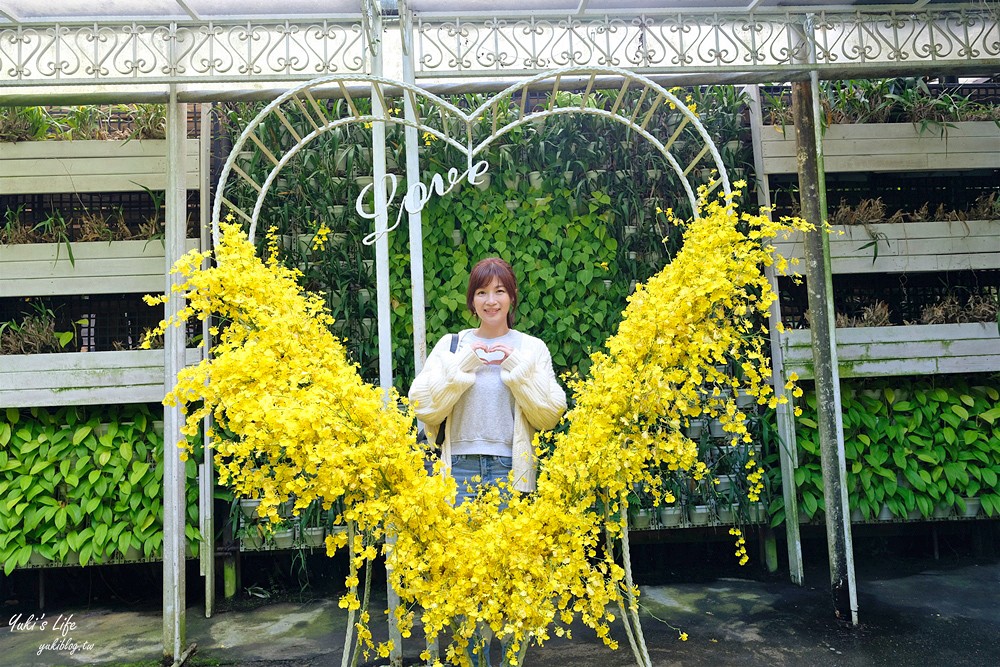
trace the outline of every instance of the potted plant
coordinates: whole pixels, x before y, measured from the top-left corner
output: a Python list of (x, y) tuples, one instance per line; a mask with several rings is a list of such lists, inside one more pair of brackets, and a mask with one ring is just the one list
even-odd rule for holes
[(652, 497), (647, 491), (641, 490), (634, 490), (628, 494), (628, 517), (630, 527), (637, 530), (646, 530), (650, 528), (654, 512), (653, 509)]
[(323, 546), (326, 534), (326, 530), (323, 520), (324, 512), (319, 501), (313, 501), (301, 514), (299, 518), (299, 527), (298, 538), (302, 546), (312, 548)]
[[(979, 104), (959, 94), (943, 91), (934, 93), (921, 79), (823, 82), (822, 87), (825, 97), (824, 105), (828, 122), (822, 139), (826, 172), (887, 171), (933, 171), (943, 169), (996, 168), (995, 157), (1000, 150), (1000, 138), (994, 122), (1000, 114), (995, 107)], [(765, 127), (762, 138), (762, 153), (765, 174), (796, 173), (794, 133), (787, 130), (790, 118), (784, 95), (767, 95), (773, 125)]]

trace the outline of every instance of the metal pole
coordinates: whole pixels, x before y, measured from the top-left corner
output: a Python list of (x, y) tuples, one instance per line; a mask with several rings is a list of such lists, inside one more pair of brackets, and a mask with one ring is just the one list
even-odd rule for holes
[[(803, 586), (804, 580), (800, 531), (798, 520), (798, 504), (794, 479), (794, 471), (798, 464), (794, 417), (792, 410), (794, 400), (790, 391), (784, 389), (783, 350), (781, 344), (781, 334), (778, 325), (781, 321), (780, 300), (775, 299), (769, 310), (769, 325), (772, 359), (772, 377), (775, 390), (784, 394), (789, 402), (777, 405), (776, 416), (779, 444), (779, 456), (785, 512), (785, 528), (790, 578), (793, 583)], [(762, 116), (759, 88), (755, 85), (747, 87), (750, 99), (751, 129), (754, 152), (754, 165), (758, 186), (758, 202), (769, 210), (771, 205), (768, 175), (764, 171), (761, 140)], [(773, 267), (767, 267), (765, 273), (774, 293), (778, 294), (778, 282)]]
[[(385, 133), (385, 121), (375, 121), (372, 128), (374, 185), (376, 238), (375, 243), (380, 385), (387, 400), (392, 386), (392, 353), (389, 281), (388, 222), (386, 184)], [(372, 1), (364, 11), (370, 11), (369, 33), (368, 38), (371, 48), (373, 76), (381, 77), (383, 72), (382, 47), (383, 29), (381, 12), (378, 5)], [(402, 667), (402, 637), (393, 612), (400, 604), (399, 596), (392, 587), (391, 580), (387, 572), (387, 604), (390, 611), (388, 623), (389, 637), (392, 643), (389, 658), (391, 667)], [(372, 84), (371, 93), (372, 112), (374, 117), (385, 117), (386, 110), (377, 84)], [(386, 536), (386, 549), (390, 551), (395, 541), (391, 533)]]
[[(211, 618), (214, 608), (215, 584), (214, 474), (210, 436), (211, 417), (207, 416), (203, 424), (203, 459), (199, 469), (200, 495), (199, 501), (201, 542), (200, 557), (200, 567), (205, 589), (205, 617)], [(199, 136), (200, 158), (199, 181), (200, 201), (200, 250), (207, 250), (210, 244), (211, 182), (211, 104), (203, 104), (200, 109), (200, 129)], [(212, 323), (210, 318), (202, 321), (202, 358), (209, 358), (212, 341), (210, 330)], [(208, 268), (209, 261), (203, 262), (203, 268)]]
[(810, 82), (793, 82), (791, 88), (797, 147), (798, 178), (803, 218), (817, 225), (816, 231), (806, 234), (804, 243), (806, 276), (818, 411), (818, 426), (824, 487), (828, 549), (832, 594), (836, 616), (855, 625), (859, 622), (846, 482), (846, 470), (835, 335), (835, 323), (828, 237), (825, 231), (825, 198), (822, 165), (822, 131), (817, 103), (818, 77), (814, 74)]
[[(408, 213), (412, 315), (414, 350), (415, 375), (420, 372), (426, 357), (426, 324), (423, 259), (422, 252), (422, 209)], [(399, 6), (401, 24), (402, 56), (402, 74), (404, 83), (416, 83), (415, 66), (413, 60), (413, 33), (412, 16), (404, 0)], [(419, 136), (416, 128), (407, 125), (404, 130), (406, 158), (406, 179), (408, 184), (420, 182), (419, 152)], [(404, 117), (411, 122), (416, 122), (416, 111), (413, 107), (413, 101), (409, 95), (404, 95)]]
[[(163, 547), (163, 656), (170, 661), (182, 654), (185, 643), (185, 509), (185, 468), (177, 443), (181, 441), (182, 414), (179, 406), (164, 406)], [(172, 85), (170, 89), (170, 101), (167, 106), (167, 187), (165, 195), (165, 258), (167, 267), (171, 267), (184, 252), (186, 229), (186, 144), (187, 130), (186, 105), (176, 101), (176, 88)], [(186, 328), (182, 327), (167, 327), (164, 337), (164, 387), (168, 391), (174, 387), (178, 373), (185, 364)], [(184, 308), (184, 298), (172, 288), (182, 283), (182, 276), (168, 272), (165, 281), (165, 289), (169, 299), (165, 306), (165, 318), (174, 317)]]

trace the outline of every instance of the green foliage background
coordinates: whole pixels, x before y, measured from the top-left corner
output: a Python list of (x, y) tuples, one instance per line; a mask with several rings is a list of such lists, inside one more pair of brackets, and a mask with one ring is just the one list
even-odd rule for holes
[[(938, 507), (965, 509), (965, 498), (980, 497), (986, 516), (1000, 515), (1000, 397), (995, 376), (966, 381), (945, 376), (933, 379), (912, 379), (842, 380), (842, 396), (849, 505), (867, 521), (876, 517), (885, 503), (896, 518), (905, 518), (911, 513), (924, 518), (933, 516)], [(801, 508), (810, 519), (818, 518), (824, 510), (822, 474), (820, 465), (815, 393), (807, 393), (799, 402), (803, 411), (796, 424), (799, 464), (794, 476)], [(774, 447), (767, 463), (772, 489), (780, 489), (780, 472)], [(784, 502), (780, 496), (773, 499), (770, 508), (773, 526), (785, 519)]]
[[(592, 115), (562, 114), (515, 127), (476, 157), (489, 162), (489, 186), (480, 188), (464, 183), (442, 198), (433, 194), (423, 212), (423, 250), (428, 347), (446, 333), (475, 324), (465, 309), (464, 296), (470, 266), (485, 256), (500, 256), (512, 263), (519, 278), (521, 302), (517, 311), (517, 328), (545, 339), (558, 371), (587, 368), (590, 354), (613, 332), (632, 286), (657, 272), (678, 248), (681, 236), (657, 210), (672, 208), (682, 215), (690, 214), (679, 183), (660, 154), (624, 126)], [(354, 212), (354, 200), (371, 172), (371, 128), (354, 121), (319, 136), (282, 170), (274, 190), (266, 196), (260, 220), (282, 237), (282, 260), (301, 269), (306, 288), (325, 294), (340, 334), (367, 380), (377, 380), (377, 347), (374, 248), (360, 243), (373, 226)], [(400, 227), (389, 234), (394, 383), (404, 393), (414, 376), (408, 231), (405, 213)], [(750, 144), (738, 149), (745, 129), (745, 99), (727, 86), (694, 90), (709, 131), (721, 145), (729, 169), (745, 170)], [(424, 183), (451, 168), (465, 169), (465, 157), (439, 139), (423, 136), (420, 159)], [(232, 105), (225, 113), (223, 125), (234, 140), (260, 109), (257, 105)], [(271, 117), (257, 133), (276, 154), (294, 144), (294, 137)], [(403, 172), (403, 127), (390, 124), (386, 130), (390, 172)], [(271, 164), (257, 151), (247, 151), (241, 167), (262, 183)], [(231, 185), (226, 198), (249, 211), (257, 193), (245, 185)], [(683, 164), (694, 159), (704, 144), (689, 139), (673, 147)], [(670, 134), (671, 111), (653, 117), (649, 129), (665, 140)], [(312, 249), (310, 235), (323, 223), (334, 231), (324, 250)], [(330, 118), (349, 114), (343, 100), (328, 103)], [(484, 98), (469, 95), (452, 101), (467, 108), (477, 106)], [(390, 226), (407, 183), (401, 178), (395, 206), (390, 205)], [(486, 121), (472, 133), (483, 138), (489, 133)], [(292, 111), (286, 114), (292, 123), (308, 123)], [(428, 106), (417, 111), (424, 118), (436, 111)], [(612, 104), (603, 93), (593, 103)], [(540, 97), (534, 104), (545, 106), (550, 101)], [(556, 100), (557, 105), (574, 103), (568, 98)], [(364, 101), (355, 101), (364, 113)]]

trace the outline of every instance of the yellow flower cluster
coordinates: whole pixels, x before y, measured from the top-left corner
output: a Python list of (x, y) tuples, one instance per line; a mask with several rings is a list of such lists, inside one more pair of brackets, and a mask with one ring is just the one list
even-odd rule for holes
[(332, 231), (324, 222), (318, 228), (314, 236), (312, 246), (312, 250), (321, 250), (325, 249), (325, 245), (329, 235)]
[(746, 542), (741, 530), (734, 527), (729, 530), (729, 535), (736, 537), (736, 548), (735, 555), (739, 560), (739, 565), (745, 565), (749, 560), (749, 559), (746, 549)]
[[(193, 316), (217, 319), (218, 340), (211, 359), (183, 370), (165, 402), (183, 404), (187, 417), (184, 433), (195, 434), (203, 418), (211, 414), (218, 426), (214, 438), (220, 482), (231, 484), (239, 495), (261, 497), (261, 515), (277, 519), (277, 505), (292, 498), (296, 513), (318, 499), (328, 511), (339, 500), (345, 509), (335, 522), (348, 528), (327, 538), (328, 554), (346, 546), (350, 552), (349, 590), (340, 605), (359, 614), (359, 642), (370, 648), (366, 605), (358, 598), (358, 568), (371, 562), (382, 547), (390, 580), (407, 607), (392, 611), (409, 627), (416, 612), (429, 638), (451, 633), (446, 659), (459, 665), (478, 625), (489, 625), (497, 636), (510, 638), (507, 663), (516, 664), (523, 643), (568, 635), (569, 625), (579, 618), (612, 648), (610, 604), (634, 616), (636, 591), (615, 557), (614, 544), (625, 528), (624, 497), (637, 483), (648, 487), (660, 500), (673, 500), (649, 471), (657, 466), (703, 474), (694, 443), (683, 434), (688, 421), (703, 414), (718, 416), (735, 443), (750, 436), (730, 395), (705, 387), (739, 387), (763, 404), (775, 404), (760, 324), (753, 324), (775, 298), (760, 268), (773, 262), (769, 239), (785, 228), (805, 226), (738, 213), (730, 200), (712, 200), (702, 191), (702, 216), (687, 225), (684, 247), (671, 264), (631, 296), (618, 332), (594, 356), (590, 376), (570, 381), (577, 401), (564, 432), (548, 436), (556, 446), (543, 459), (536, 494), (502, 499), (500, 489), (487, 489), (476, 500), (454, 508), (455, 481), (426, 473), (406, 400), (364, 383), (328, 326), (332, 321), (317, 296), (304, 294), (295, 281), (296, 274), (272, 260), (261, 262), (236, 224), (222, 224), (216, 267), (200, 270), (203, 254), (189, 252), (173, 269), (185, 276), (186, 309), (160, 326), (181, 325)], [(743, 365), (741, 381), (724, 375), (715, 365), (737, 360)]]

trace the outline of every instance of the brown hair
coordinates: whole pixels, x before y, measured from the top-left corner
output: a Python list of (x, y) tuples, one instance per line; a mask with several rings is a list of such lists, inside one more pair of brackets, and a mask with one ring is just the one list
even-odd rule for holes
[(517, 281), (512, 268), (506, 261), (497, 257), (489, 257), (481, 260), (471, 269), (466, 298), (467, 308), (475, 315), (474, 297), (477, 290), (491, 284), (494, 278), (498, 279), (511, 297), (511, 304), (507, 316), (507, 326), (513, 329), (514, 315), (517, 302)]

